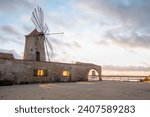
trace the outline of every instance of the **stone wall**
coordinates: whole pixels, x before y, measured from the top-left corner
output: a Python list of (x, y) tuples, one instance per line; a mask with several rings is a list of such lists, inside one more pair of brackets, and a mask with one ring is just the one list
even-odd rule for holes
[(14, 59), (14, 58), (13, 54), (7, 53), (0, 53), (0, 59), (10, 59), (8, 60)]
[[(101, 67), (96, 65), (90, 64), (81, 63), (75, 64), (60, 63), (52, 62), (43, 62), (33, 61), (15, 60), (6, 60), (0, 59), (0, 81), (1, 85), (3, 82), (11, 82), (12, 84), (16, 84), (33, 83), (52, 82), (60, 82), (79, 81), (87, 81), (88, 79), (88, 74), (90, 70), (94, 68), (95, 69), (99, 72), (100, 76), (100, 81), (101, 79)], [(46, 77), (40, 76), (34, 76), (34, 70), (36, 69), (42, 69), (47, 70), (47, 75)], [(63, 75), (63, 71), (70, 71), (71, 75), (70, 77), (64, 77)]]

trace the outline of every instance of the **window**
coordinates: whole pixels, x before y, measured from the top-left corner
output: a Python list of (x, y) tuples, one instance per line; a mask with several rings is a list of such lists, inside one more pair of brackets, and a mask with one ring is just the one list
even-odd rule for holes
[(44, 71), (42, 70), (38, 70), (37, 72), (37, 76), (43, 76), (44, 75)]
[(72, 74), (68, 71), (63, 71), (63, 75), (64, 77), (68, 77)]
[(38, 52), (36, 52), (36, 61), (40, 61), (40, 53)]
[(47, 70), (39, 69), (34, 69), (34, 76), (47, 76)]

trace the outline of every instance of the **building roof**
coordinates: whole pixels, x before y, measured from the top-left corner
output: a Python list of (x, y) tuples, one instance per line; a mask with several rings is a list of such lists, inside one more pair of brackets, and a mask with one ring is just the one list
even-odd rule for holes
[(41, 34), (41, 33), (36, 30), (38, 29), (34, 29), (28, 36), (37, 36)]

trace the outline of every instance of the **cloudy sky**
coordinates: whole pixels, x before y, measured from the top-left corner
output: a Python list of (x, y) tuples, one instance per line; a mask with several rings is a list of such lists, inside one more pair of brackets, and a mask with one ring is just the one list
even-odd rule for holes
[(111, 72), (113, 75), (114, 71), (119, 71), (122, 73), (126, 73), (130, 71), (133, 73), (137, 72), (141, 74), (150, 74), (150, 11), (150, 0), (0, 0), (0, 52), (6, 52), (13, 53), (16, 58), (21, 59), (23, 58), (24, 47), (25, 39), (24, 35), (29, 34), (34, 28), (34, 26), (30, 19), (33, 9), (38, 5), (44, 9), (45, 15), (45, 20), (49, 26), (50, 32), (64, 32), (64, 35), (54, 35), (49, 37), (49, 41), (53, 44), (54, 54), (52, 57), (52, 61), (65, 62), (77, 62), (75, 61), (87, 62), (102, 65), (105, 73)]

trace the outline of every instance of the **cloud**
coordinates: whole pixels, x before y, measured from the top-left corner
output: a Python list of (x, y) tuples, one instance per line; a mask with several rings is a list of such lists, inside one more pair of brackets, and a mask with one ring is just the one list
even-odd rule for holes
[(0, 11), (2, 12), (11, 11), (11, 12), (18, 9), (19, 8), (31, 8), (32, 7), (34, 3), (33, 4), (34, 0), (1, 0), (0, 3)]
[(111, 20), (121, 20), (125, 22), (123, 23), (131, 23), (129, 22), (136, 23), (140, 23), (142, 21), (143, 24), (143, 20), (148, 21), (148, 20), (150, 17), (149, 11), (150, 9), (150, 1), (148, 0), (115, 0), (87, 0), (85, 5), (85, 1), (83, 0), (79, 0), (77, 4), (82, 9), (87, 9), (85, 10), (89, 13), (93, 13), (95, 16), (95, 14), (99, 16), (105, 16), (107, 18), (111, 18)]
[(104, 34), (104, 37), (106, 40), (99, 41), (106, 44), (114, 43), (112, 44), (114, 44), (121, 47), (126, 48), (142, 48), (149, 49), (150, 47), (150, 35), (142, 35), (137, 33), (131, 32), (126, 33), (128, 34), (121, 32), (123, 33), (118, 33), (106, 32), (108, 33)]
[(62, 47), (71, 47), (71, 44), (68, 42), (62, 41), (64, 40), (53, 38), (55, 37), (50, 36), (49, 38), (48, 36), (48, 40), (57, 46)]
[(106, 45), (108, 46), (109, 44), (109, 42), (105, 40), (98, 40), (100, 41), (95, 41), (94, 44), (99, 45), (107, 46)]
[(104, 70), (113, 71), (140, 71), (149, 72), (150, 71), (150, 67), (138, 66), (127, 66), (129, 67), (115, 66), (108, 65), (106, 66), (102, 66), (103, 71)]
[(9, 41), (8, 40), (7, 38), (2, 36), (1, 34), (0, 37), (0, 42), (4, 44), (4, 43)]
[(57, 39), (51, 36), (52, 37), (48, 37), (49, 41), (51, 42), (60, 48), (61, 47), (74, 48), (72, 47), (81, 48), (81, 45), (76, 41), (71, 42), (67, 42), (61, 39)]
[(57, 31), (58, 30), (62, 29), (60, 30), (67, 28), (65, 27), (70, 27), (71, 26), (70, 22), (71, 24), (70, 19), (66, 19), (68, 18), (68, 16), (65, 12), (61, 11), (55, 11), (51, 12), (47, 12), (46, 11), (45, 16), (47, 16), (45, 20), (48, 24), (48, 21), (50, 21), (49, 25), (52, 26), (51, 28), (52, 28), (54, 27), (53, 26), (57, 27)]
[[(93, 20), (93, 25), (99, 25), (99, 30), (101, 30), (106, 34), (104, 37), (105, 39), (107, 34), (108, 40), (103, 41), (105, 44), (109, 44), (110, 40), (115, 44), (121, 47), (125, 47), (136, 48), (138, 47), (143, 48), (149, 48), (150, 46), (150, 34), (150, 22), (149, 24), (150, 18), (150, 12), (149, 14), (150, 8), (150, 1), (148, 0), (86, 0), (86, 4), (84, 0), (77, 0), (79, 1), (75, 3), (76, 8), (80, 9), (88, 15), (89, 19), (92, 17), (94, 19), (95, 17), (95, 20)], [(99, 41), (101, 45), (101, 41)]]
[(19, 36), (11, 37), (6, 35), (4, 36), (0, 35), (0, 43), (1, 43), (9, 45), (12, 43), (14, 43), (18, 45), (22, 45), (23, 41), (19, 39), (23, 38), (21, 37), (23, 36)]
[(23, 26), (23, 30), (24, 30), (26, 34), (28, 34), (34, 30), (34, 27), (29, 25), (25, 25)]
[(2, 25), (4, 26), (0, 26), (0, 31), (2, 31), (8, 34), (16, 35), (20, 35), (20, 34), (16, 27), (12, 25)]
[(10, 42), (14, 42), (14, 40), (8, 38), (8, 37), (0, 35), (0, 41), (1, 43), (6, 44)]
[(150, 47), (150, 36), (145, 36), (147, 35), (142, 36), (136, 35), (137, 34), (133, 35), (130, 37), (125, 39), (123, 38), (118, 38), (111, 40), (111, 41), (121, 47), (138, 48), (137, 47), (149, 49)]
[(20, 44), (18, 45), (22, 44), (22, 42), (24, 41), (20, 40), (23, 36), (19, 30), (17, 29), (15, 25), (3, 25), (1, 26), (0, 27), (0, 31), (1, 35), (0, 36), (0, 42), (2, 42), (4, 44), (10, 44), (10, 42), (17, 44)]
[(73, 44), (73, 46), (78, 47), (76, 48), (81, 48), (81, 45), (76, 41), (74, 41)]
[(54, 58), (58, 57), (58, 54), (56, 53), (54, 53), (50, 55), (52, 56), (50, 57)]

